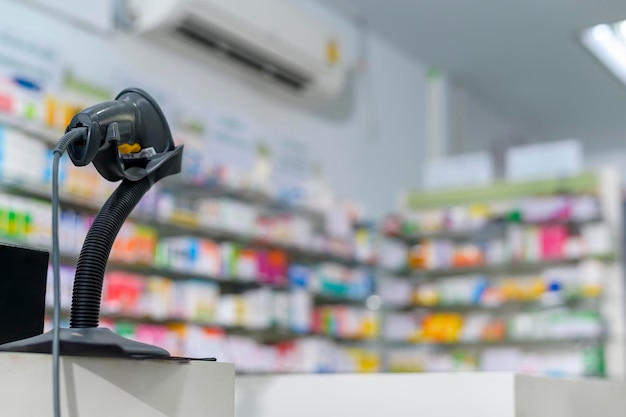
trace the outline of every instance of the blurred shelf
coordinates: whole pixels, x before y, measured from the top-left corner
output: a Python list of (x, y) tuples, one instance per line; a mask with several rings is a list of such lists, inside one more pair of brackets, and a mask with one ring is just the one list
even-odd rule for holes
[(21, 119), (15, 116), (8, 115), (5, 113), (0, 113), (0, 126), (11, 128), (17, 130), (34, 138), (36, 138), (52, 146), (56, 145), (58, 141), (64, 133), (62, 129), (57, 129), (38, 124), (38, 123), (32, 120), (25, 119)]
[(489, 341), (470, 341), (448, 342), (420, 342), (398, 341), (383, 341), (384, 346), (391, 348), (411, 348), (420, 347), (443, 348), (457, 348), (461, 349), (478, 348), (503, 347), (518, 347), (541, 348), (559, 347), (568, 346), (573, 348), (581, 345), (598, 344), (603, 342), (604, 338), (600, 336), (595, 337), (591, 336), (583, 336), (581, 337), (555, 338), (527, 339), (508, 339)]
[[(312, 337), (323, 338), (339, 344), (352, 345), (366, 345), (378, 341), (360, 337), (345, 337), (320, 333), (316, 333), (308, 331), (298, 331), (277, 327), (273, 327), (257, 329), (253, 329), (242, 327), (225, 327), (225, 332), (229, 334), (237, 334), (250, 336), (261, 342), (270, 344), (275, 343), (279, 343), (301, 338)], [(211, 327), (222, 328), (215, 325)]]
[[(130, 220), (156, 228), (161, 236), (191, 235), (197, 237), (218, 240), (230, 240), (247, 245), (282, 250), (300, 260), (312, 262), (334, 262), (352, 266), (372, 267), (373, 263), (363, 262), (354, 258), (315, 250), (295, 244), (264, 239), (248, 234), (216, 227), (203, 225), (194, 219), (188, 219), (183, 216), (166, 220), (157, 218), (153, 215), (138, 212), (130, 214)], [(35, 184), (31, 182), (8, 179), (1, 179), (0, 188), (17, 195), (50, 201), (51, 192), (50, 187), (40, 184)], [(104, 203), (104, 200), (82, 197), (66, 192), (60, 192), (60, 205), (67, 209), (97, 213)]]
[[(169, 193), (186, 196), (211, 197), (226, 197), (280, 211), (286, 211), (322, 221), (326, 215), (321, 211), (293, 204), (279, 199), (264, 191), (249, 189), (241, 189), (220, 184), (198, 184), (182, 183), (177, 179), (167, 179), (162, 184)], [(4, 113), (0, 113), (0, 127), (4, 126), (16, 130), (54, 146), (64, 133), (63, 130), (42, 125), (33, 120), (23, 119)]]
[[(277, 343), (282, 341), (291, 340), (308, 335), (307, 333), (299, 333), (291, 330), (273, 326), (265, 328), (258, 328), (239, 326), (226, 326), (207, 321), (193, 319), (175, 318), (157, 318), (147, 315), (132, 315), (119, 313), (105, 312), (100, 313), (100, 320), (109, 320), (117, 322), (138, 324), (161, 325), (192, 325), (215, 329), (231, 335), (243, 335), (252, 337), (257, 340), (267, 343)], [(70, 313), (67, 308), (62, 311), (62, 319), (69, 319)], [(50, 317), (52, 314), (52, 307), (46, 307), (46, 312)]]
[(250, 328), (237, 326), (231, 327), (222, 327), (214, 325), (212, 327), (222, 328), (227, 334), (248, 336), (252, 337), (258, 341), (263, 343), (272, 344), (280, 343), (308, 336), (312, 335), (307, 332), (297, 332), (290, 329), (274, 326), (266, 328)]
[(324, 262), (334, 262), (354, 266), (373, 267), (371, 263), (361, 261), (352, 257), (344, 256), (303, 247), (297, 244), (264, 239), (256, 236), (212, 226), (203, 225), (191, 220), (176, 219), (162, 220), (150, 219), (144, 216), (135, 218), (142, 222), (156, 227), (159, 232), (165, 235), (174, 235), (189, 234), (199, 237), (214, 239), (230, 240), (245, 244), (252, 246), (263, 247), (282, 250), (299, 259), (311, 261)]
[(477, 311), (500, 312), (515, 310), (543, 310), (562, 307), (572, 307), (580, 304), (591, 303), (598, 303), (601, 297), (574, 296), (552, 302), (547, 302), (539, 300), (531, 301), (509, 301), (491, 305), (469, 303), (428, 305), (426, 304), (417, 304), (406, 306), (389, 306), (385, 307), (386, 311), (406, 311), (421, 310), (436, 311), (440, 312), (447, 311), (461, 312), (466, 311)]
[[(107, 271), (124, 271), (149, 276), (157, 276), (167, 278), (174, 280), (204, 280), (216, 283), (223, 287), (230, 287), (236, 289), (256, 288), (267, 287), (276, 290), (287, 290), (291, 288), (290, 283), (276, 283), (245, 279), (238, 279), (235, 277), (222, 277), (190, 271), (183, 271), (169, 268), (140, 264), (133, 264), (110, 259), (107, 264)], [(340, 304), (363, 305), (365, 299), (335, 296), (324, 294), (314, 294), (314, 302), (324, 304)], [(61, 265), (66, 265), (75, 266), (78, 261), (78, 254), (61, 253), (59, 259)], [(49, 250), (48, 248), (31, 244), (19, 240), (0, 237), (0, 242), (24, 246), (35, 247), (39, 249)]]
[[(169, 278), (175, 280), (196, 279), (214, 282), (222, 286), (229, 286), (239, 288), (250, 288), (267, 287), (275, 289), (288, 289), (288, 284), (280, 284), (251, 280), (237, 279), (233, 277), (229, 278), (224, 278), (217, 276), (190, 271), (184, 271), (168, 268), (138, 264), (131, 264), (114, 260), (110, 260), (107, 264), (107, 271), (124, 271), (149, 276), (157, 276)], [(78, 260), (78, 255), (70, 254), (61, 254), (60, 259), (62, 265), (76, 265)]]
[(421, 278), (431, 278), (446, 277), (450, 278), (467, 275), (476, 274), (514, 274), (538, 272), (546, 268), (570, 264), (575, 264), (587, 260), (596, 260), (604, 262), (613, 262), (617, 260), (615, 254), (605, 254), (601, 255), (589, 255), (573, 258), (517, 262), (510, 262), (498, 264), (484, 264), (473, 266), (464, 267), (426, 270), (427, 269), (403, 270), (385, 270), (381, 272), (391, 275)]
[(584, 172), (577, 175), (568, 177), (558, 177), (546, 179), (529, 180), (520, 182), (499, 181), (485, 186), (475, 187), (467, 187), (434, 191), (414, 190), (407, 193), (405, 207), (410, 210), (420, 210), (462, 205), (472, 202), (476, 203), (500, 201), (544, 195), (583, 194), (594, 194), (598, 192), (600, 180), (597, 174), (592, 172)]
[[(108, 312), (101, 312), (100, 317), (101, 320), (109, 320), (117, 322), (138, 324), (161, 325), (167, 326), (172, 325), (190, 325), (211, 328), (229, 335), (249, 336), (263, 343), (274, 344), (301, 338), (306, 337), (322, 337), (337, 343), (352, 344), (358, 343), (362, 344), (378, 341), (370, 339), (342, 337), (304, 331), (298, 331), (278, 326), (262, 327), (229, 326), (217, 324), (213, 322), (193, 319), (175, 318), (156, 318), (149, 315), (136, 315)], [(69, 309), (64, 308), (61, 313), (62, 320), (68, 320), (70, 316)], [(46, 313), (50, 318), (53, 313), (52, 307), (46, 306)]]
[(451, 230), (444, 230), (426, 231), (403, 234), (391, 234), (386, 236), (393, 238), (403, 240), (409, 243), (415, 243), (424, 240), (435, 240), (439, 239), (444, 240), (477, 240), (481, 238), (496, 235), (491, 229), (495, 230), (499, 227), (504, 227), (515, 224), (524, 227), (552, 226), (561, 225), (568, 227), (579, 227), (583, 225), (602, 221), (601, 217), (592, 217), (594, 218), (576, 220), (578, 219), (528, 222), (513, 223), (497, 220), (499, 219), (488, 220), (486, 224), (480, 227), (473, 229)]
[[(0, 181), (0, 190), (6, 191), (12, 194), (20, 196), (44, 200), (49, 203), (51, 200), (51, 186), (47, 186), (43, 184), (38, 184), (28, 181), (11, 178), (2, 178)], [(104, 203), (104, 200), (99, 201), (93, 198), (84, 198), (61, 191), (59, 194), (59, 201), (64, 208), (76, 210), (81, 210), (96, 213)]]
[(367, 297), (363, 298), (359, 298), (344, 296), (328, 294), (320, 293), (315, 293), (314, 297), (316, 304), (330, 304), (328, 305), (336, 304), (340, 304), (359, 305), (363, 306), (365, 304)]
[(243, 202), (266, 208), (274, 211), (283, 212), (287, 212), (307, 217), (320, 222), (325, 219), (325, 214), (321, 211), (287, 202), (273, 196), (268, 192), (254, 189), (238, 188), (218, 183), (200, 184), (186, 183), (176, 179), (171, 179), (164, 182), (164, 190), (173, 194), (192, 198), (226, 197)]
[(406, 241), (411, 243), (418, 242), (424, 240), (436, 239), (455, 240), (470, 239), (481, 232), (480, 228), (475, 230), (446, 230), (427, 232), (419, 232), (397, 236), (399, 238)]

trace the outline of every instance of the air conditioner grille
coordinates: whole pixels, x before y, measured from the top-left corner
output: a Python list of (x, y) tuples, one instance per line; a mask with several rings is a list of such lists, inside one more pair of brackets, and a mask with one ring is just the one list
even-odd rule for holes
[(212, 31), (192, 18), (186, 18), (175, 30), (176, 33), (193, 42), (207, 49), (220, 54), (232, 61), (242, 66), (271, 78), (276, 82), (292, 90), (300, 91), (305, 89), (311, 81), (309, 77), (275, 62), (271, 62), (243, 45), (238, 44), (231, 39), (226, 39), (219, 34)]

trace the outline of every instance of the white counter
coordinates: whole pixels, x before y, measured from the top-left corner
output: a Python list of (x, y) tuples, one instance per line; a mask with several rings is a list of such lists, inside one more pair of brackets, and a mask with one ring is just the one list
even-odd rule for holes
[[(188, 363), (91, 358), (65, 357), (61, 359), (62, 395), (62, 417), (232, 417), (234, 413), (234, 368), (232, 364), (196, 361)], [(52, 417), (51, 360), (49, 355), (0, 353), (0, 416), (15, 417)]]
[(414, 374), (247, 376), (236, 377), (236, 417), (459, 417), (626, 417), (626, 385), (594, 380), (564, 380), (525, 376), (503, 373), (473, 373), (469, 374)]

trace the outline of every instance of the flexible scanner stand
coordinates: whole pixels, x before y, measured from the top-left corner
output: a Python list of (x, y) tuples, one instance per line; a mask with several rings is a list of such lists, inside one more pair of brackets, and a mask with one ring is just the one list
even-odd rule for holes
[[(70, 328), (60, 329), (60, 353), (64, 355), (147, 358), (169, 358), (170, 354), (164, 349), (124, 338), (105, 328), (98, 327), (104, 274), (108, 258), (115, 239), (124, 222), (138, 202), (154, 183), (167, 176), (181, 172), (183, 146), (175, 146), (167, 121), (157, 103), (146, 92), (132, 87), (121, 92), (114, 101), (102, 103), (88, 108), (75, 115), (65, 131), (81, 128), (85, 131), (84, 137), (69, 146), (68, 153), (74, 165), (85, 166), (92, 162), (100, 174), (109, 181), (121, 183), (102, 207), (88, 232), (79, 256), (73, 289), (70, 322)], [(44, 334), (0, 346), (0, 351), (43, 353), (52, 353), (53, 331)]]

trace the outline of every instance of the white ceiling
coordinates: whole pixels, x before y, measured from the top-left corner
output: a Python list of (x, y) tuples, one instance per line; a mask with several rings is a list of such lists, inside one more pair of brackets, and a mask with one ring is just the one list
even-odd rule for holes
[(600, 23), (626, 19), (626, 0), (352, 0), (351, 5), (360, 10), (367, 19), (371, 29), (427, 65), (437, 67), (467, 82), (493, 108), (545, 139), (555, 139), (565, 137), (579, 137), (589, 140), (616, 140), (624, 137), (623, 143), (626, 147), (626, 89), (580, 45), (577, 35), (584, 28)]

